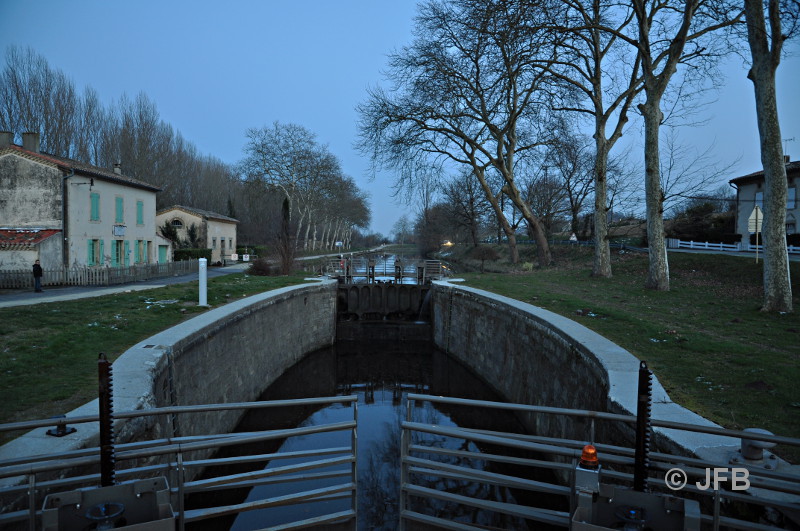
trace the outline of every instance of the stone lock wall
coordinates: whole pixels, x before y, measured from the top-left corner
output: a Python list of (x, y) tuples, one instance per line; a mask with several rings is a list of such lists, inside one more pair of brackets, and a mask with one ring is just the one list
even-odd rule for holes
[[(435, 344), (472, 369), (509, 402), (635, 415), (637, 403), (639, 360), (624, 349), (574, 321), (538, 307), (488, 292), (444, 282), (435, 282), (432, 300), (433, 336)], [(615, 444), (632, 445), (635, 436), (633, 426), (598, 421), (594, 427), (595, 438), (591, 439), (591, 427), (588, 421), (561, 415), (530, 414), (519, 418), (530, 432), (555, 437), (566, 437)], [(720, 458), (740, 443), (735, 439), (656, 428), (654, 432), (654, 444), (659, 450), (708, 458)], [(652, 418), (709, 426), (715, 424), (673, 402), (656, 378), (653, 378)]]

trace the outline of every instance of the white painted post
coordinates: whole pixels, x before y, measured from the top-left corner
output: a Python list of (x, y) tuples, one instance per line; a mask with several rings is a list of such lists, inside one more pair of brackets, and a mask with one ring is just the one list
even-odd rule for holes
[(200, 258), (199, 261), (199, 306), (208, 306), (207, 301), (207, 258)]

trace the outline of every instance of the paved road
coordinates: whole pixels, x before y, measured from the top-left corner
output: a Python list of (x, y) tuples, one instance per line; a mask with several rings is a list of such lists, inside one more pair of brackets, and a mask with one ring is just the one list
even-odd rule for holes
[[(184, 283), (198, 280), (198, 273), (183, 275), (114, 286), (59, 286), (49, 287), (41, 293), (36, 293), (32, 290), (6, 290), (0, 291), (0, 308), (29, 305), (101, 296), (115, 293), (137, 291), (158, 288), (173, 284)], [(239, 263), (230, 266), (222, 267), (211, 267), (207, 269), (209, 279), (228, 274), (243, 272), (250, 264)]]
[[(106, 287), (107, 286), (59, 286), (49, 287), (41, 293), (36, 293), (32, 290), (0, 290), (0, 308), (31, 305), (36, 304), (95, 297), (116, 293), (137, 291), (163, 287), (167, 285), (197, 281), (199, 277), (197, 273), (190, 274)], [(207, 269), (209, 279), (228, 274), (243, 272), (249, 267), (250, 263), (238, 263), (233, 265), (224, 267), (211, 267)], [(330, 256), (338, 256), (338, 253), (296, 258), (300, 261), (318, 259)], [(380, 246), (365, 252), (377, 252), (384, 246)]]

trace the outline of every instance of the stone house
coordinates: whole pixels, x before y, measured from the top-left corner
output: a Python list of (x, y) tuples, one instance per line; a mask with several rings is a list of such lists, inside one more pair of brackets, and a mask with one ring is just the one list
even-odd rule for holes
[(236, 254), (236, 240), (238, 220), (218, 213), (187, 206), (175, 205), (158, 211), (156, 215), (156, 221), (158, 228), (168, 223), (177, 229), (178, 236), (182, 239), (188, 239), (189, 228), (194, 224), (197, 228), (198, 239), (205, 247), (211, 249), (212, 253), (210, 263), (222, 263), (232, 260), (232, 255)]
[(155, 210), (157, 187), (124, 175), (119, 164), (111, 170), (40, 152), (38, 133), (23, 133), (23, 146), (13, 145), (13, 133), (0, 131), (0, 270), (29, 269), (37, 257), (45, 269), (106, 266), (117, 267), (166, 261), (170, 259), (169, 242), (156, 234)]
[[(756, 205), (760, 207), (763, 213), (764, 204), (763, 200), (765, 179), (763, 170), (732, 179), (728, 182), (737, 189), (735, 233), (742, 235), (741, 243), (746, 246), (749, 241), (750, 235), (748, 228), (748, 221)], [(787, 236), (798, 232), (798, 223), (800, 223), (800, 204), (798, 200), (797, 190), (800, 185), (800, 161), (790, 162), (786, 156), (786, 169), (788, 184), (787, 209), (786, 216), (786, 230)]]

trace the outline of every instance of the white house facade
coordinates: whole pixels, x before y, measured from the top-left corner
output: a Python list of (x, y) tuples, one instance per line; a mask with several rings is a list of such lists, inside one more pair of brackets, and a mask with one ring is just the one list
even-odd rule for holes
[[(166, 249), (169, 243), (156, 233), (156, 194), (160, 189), (147, 183), (124, 176), (119, 166), (110, 170), (39, 152), (38, 133), (23, 133), (23, 146), (14, 145), (12, 133), (0, 132), (0, 269), (7, 270), (30, 268), (34, 259), (41, 259), (43, 268), (84, 266), (95, 267), (118, 267), (167, 261), (171, 254)], [(49, 235), (40, 241), (34, 234)]]

